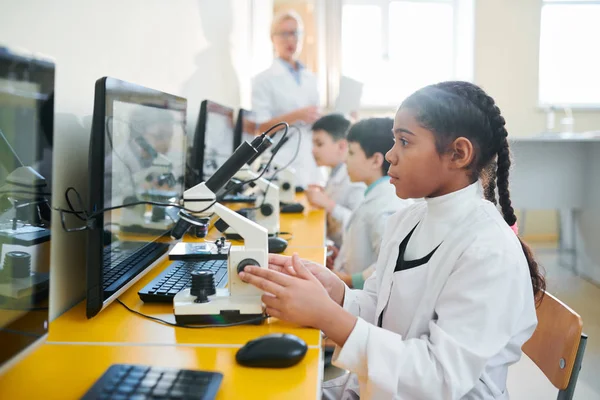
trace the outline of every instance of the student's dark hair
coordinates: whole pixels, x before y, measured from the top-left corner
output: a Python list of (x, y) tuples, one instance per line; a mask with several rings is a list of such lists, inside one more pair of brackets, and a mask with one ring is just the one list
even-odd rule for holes
[(342, 139), (344, 139), (347, 133), (350, 126), (350, 121), (340, 114), (331, 114), (324, 116), (313, 123), (312, 129), (313, 131), (322, 130), (326, 132), (336, 141)]
[[(471, 83), (459, 81), (450, 81), (428, 86), (419, 90), (410, 96), (402, 103), (401, 108), (411, 110), (420, 125), (433, 132), (436, 138), (436, 149), (441, 154), (445, 153), (452, 142), (459, 137), (464, 137), (470, 140), (474, 148), (474, 159), (469, 168), (473, 182), (479, 178), (483, 180), (486, 199), (495, 204), (499, 204), (504, 219), (509, 226), (513, 226), (517, 221), (511, 202), (509, 187), (509, 174), (511, 160), (505, 120), (494, 100), (479, 87)], [(519, 238), (520, 243), (528, 263), (534, 294), (542, 296), (545, 289), (545, 280), (529, 246)]]
[(377, 153), (383, 154), (382, 174), (386, 176), (390, 165), (385, 158), (385, 154), (393, 147), (394, 143), (392, 131), (393, 127), (393, 119), (389, 118), (370, 118), (358, 122), (351, 127), (348, 133), (347, 138), (348, 142), (353, 142), (358, 143), (365, 153), (366, 157), (371, 157)]

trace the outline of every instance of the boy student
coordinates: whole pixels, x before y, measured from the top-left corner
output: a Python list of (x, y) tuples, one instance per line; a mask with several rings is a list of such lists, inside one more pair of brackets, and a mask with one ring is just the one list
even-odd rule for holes
[(372, 274), (379, 252), (386, 223), (390, 216), (399, 210), (412, 204), (413, 200), (405, 200), (396, 196), (394, 186), (390, 184), (390, 179), (387, 174), (390, 164), (385, 158), (385, 154), (394, 146), (394, 139), (392, 134), (393, 120), (389, 118), (371, 118), (359, 122), (352, 126), (347, 136), (349, 148), (346, 164), (348, 175), (351, 181), (364, 183), (366, 187), (364, 194), (364, 199), (352, 214), (345, 228), (342, 245), (333, 265), (334, 272), (351, 288), (362, 289), (365, 280)]
[(356, 209), (363, 199), (366, 186), (360, 182), (351, 182), (348, 176), (345, 163), (348, 153), (348, 143), (345, 136), (351, 123), (345, 117), (339, 114), (330, 114), (319, 119), (312, 125), (313, 137), (313, 145), (312, 154), (318, 166), (331, 167), (331, 174), (325, 187), (314, 185), (309, 185), (306, 195), (309, 202), (313, 207), (321, 208), (327, 210), (327, 237), (339, 248), (342, 243), (342, 234), (348, 220), (354, 209)]

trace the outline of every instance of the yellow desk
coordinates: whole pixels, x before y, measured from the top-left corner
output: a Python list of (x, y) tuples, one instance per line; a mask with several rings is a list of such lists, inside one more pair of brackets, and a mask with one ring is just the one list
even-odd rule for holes
[[(282, 332), (294, 334), (306, 341), (308, 345), (317, 346), (321, 343), (319, 330), (298, 327), (272, 318), (258, 326), (243, 326), (227, 328), (217, 328), (199, 329), (177, 328), (158, 323), (131, 313), (115, 301), (93, 318), (88, 320), (85, 314), (85, 302), (81, 302), (52, 322), (49, 331), (48, 342), (60, 342), (95, 343), (99, 342), (118, 343), (171, 344), (210, 344), (214, 345), (227, 344), (241, 345), (252, 339), (269, 333)], [(142, 278), (119, 298), (132, 309), (175, 323), (172, 304), (158, 303), (143, 303), (136, 294), (140, 290), (160, 273), (171, 261), (165, 260)], [(325, 248), (310, 248), (296, 249), (289, 247), (289, 253), (298, 252), (302, 257), (323, 263), (325, 255)]]
[(310, 349), (302, 362), (291, 368), (277, 370), (273, 369), (255, 369), (238, 366), (235, 360), (236, 348), (157, 346), (57, 345), (53, 344), (44, 344), (22, 360), (0, 377), (0, 399), (52, 399), (63, 400), (78, 399), (86, 392), (111, 364), (118, 363), (140, 364), (222, 372), (224, 377), (216, 399), (309, 399), (320, 398), (320, 387), (322, 364), (318, 349)]
[(280, 231), (291, 234), (291, 239), (284, 235), (281, 236), (288, 239), (290, 247), (305, 248), (321, 248), (325, 247), (326, 234), (324, 221), (325, 219), (325, 214), (323, 210), (305, 210), (304, 214), (282, 214), (280, 221)]
[[(173, 345), (177, 344), (192, 345), (202, 344), (219, 345), (227, 344), (234, 345), (242, 345), (255, 338), (270, 333), (281, 332), (294, 334), (306, 341), (309, 346), (320, 346), (321, 335), (318, 330), (298, 327), (272, 318), (257, 326), (244, 326), (225, 328), (191, 329), (167, 326), (131, 313), (115, 301), (89, 321), (85, 314), (85, 300), (59, 317), (50, 324), (48, 342), (89, 343), (116, 343)], [(290, 228), (294, 236), (284, 254), (298, 253), (301, 257), (324, 264), (326, 252), (323, 244), (325, 240), (325, 213), (321, 210), (309, 211), (308, 206), (303, 214), (282, 214), (281, 219), (282, 227)], [(172, 304), (162, 303), (143, 303), (136, 294), (171, 263), (165, 255), (165, 259), (120, 296), (120, 300), (134, 310), (174, 323)], [(220, 236), (214, 228), (208, 235), (208, 240), (213, 240)]]
[[(81, 397), (112, 363), (132, 363), (218, 371), (225, 375), (217, 399), (242, 399), (249, 398), (272, 399), (292, 398), (297, 399), (320, 398), (320, 383), (322, 379), (321, 336), (318, 330), (300, 327), (274, 319), (267, 320), (261, 326), (243, 326), (227, 328), (189, 329), (163, 325), (136, 315), (114, 302), (89, 321), (85, 315), (85, 302), (81, 302), (51, 323), (47, 342), (35, 350), (0, 377), (0, 399), (27, 399), (31, 398), (74, 399)], [(309, 347), (308, 354), (300, 364), (292, 368), (279, 370), (251, 369), (238, 366), (235, 361), (235, 353), (240, 346), (257, 337), (274, 332), (292, 333), (305, 340)], [(282, 214), (281, 219), (281, 230), (294, 234), (286, 254), (298, 253), (301, 257), (321, 263), (325, 263), (325, 213), (319, 210), (310, 210), (308, 206), (304, 214)], [(170, 264), (165, 255), (165, 260), (157, 265), (123, 294), (120, 299), (131, 308), (140, 312), (174, 322), (171, 304), (144, 304), (136, 293)], [(217, 235), (212, 232), (209, 238)]]
[(326, 244), (326, 212), (321, 209), (315, 209), (310, 206), (304, 194), (296, 194), (296, 201), (304, 205), (304, 213), (296, 213), (280, 214), (280, 231), (289, 233), (293, 236), (289, 241), (289, 245), (299, 248), (304, 247), (312, 247), (323, 248)]

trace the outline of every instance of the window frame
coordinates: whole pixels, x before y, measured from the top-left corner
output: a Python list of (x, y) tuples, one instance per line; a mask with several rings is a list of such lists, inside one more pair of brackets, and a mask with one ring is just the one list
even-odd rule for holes
[[(382, 10), (382, 48), (389, 49), (389, 20), (387, 11), (391, 3), (397, 1), (406, 2), (451, 4), (453, 11), (453, 32), (454, 50), (452, 67), (454, 79), (474, 81), (474, 14), (475, 0), (321, 0), (322, 9), (327, 16), (322, 20), (325, 25), (321, 27), (322, 34), (327, 60), (328, 71), (319, 76), (320, 80), (325, 83), (322, 86), (326, 93), (324, 97), (325, 102), (328, 107), (333, 108), (339, 89), (339, 79), (342, 75), (342, 57), (341, 50), (342, 36), (342, 9), (344, 5), (360, 5), (379, 6)], [(360, 110), (375, 113), (380, 112), (384, 113), (394, 110), (396, 106), (371, 104), (361, 105)], [(465, 28), (460, 26), (465, 23), (469, 25), (467, 29), (470, 35), (468, 40), (459, 46), (459, 31)], [(462, 4), (465, 9), (468, 20), (464, 20), (465, 16), (458, 12)], [(458, 54), (468, 55), (463, 59), (467, 62), (459, 63)]]

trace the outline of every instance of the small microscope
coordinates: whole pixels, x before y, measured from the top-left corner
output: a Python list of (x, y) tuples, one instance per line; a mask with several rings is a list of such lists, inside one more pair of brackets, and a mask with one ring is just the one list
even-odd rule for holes
[(193, 272), (192, 277), (192, 287), (179, 292), (174, 299), (174, 313), (177, 322), (187, 324), (225, 324), (235, 322), (253, 321), (259, 324), (264, 313), (261, 298), (262, 292), (256, 288), (241, 281), (239, 274), (247, 265), (255, 265), (261, 268), (268, 268), (268, 229), (252, 221), (216, 202), (216, 193), (265, 146), (264, 141), (271, 141), (265, 132), (250, 143), (244, 141), (226, 162), (207, 180), (185, 191), (183, 198), (183, 203), (186, 209), (192, 210), (191, 214), (183, 210), (179, 212), (180, 217), (171, 234), (174, 239), (180, 239), (190, 227), (215, 213), (221, 219), (214, 225), (223, 232), (230, 226), (244, 239), (244, 246), (231, 246), (228, 257), (228, 284), (226, 288), (216, 290), (212, 273), (208, 272)]

